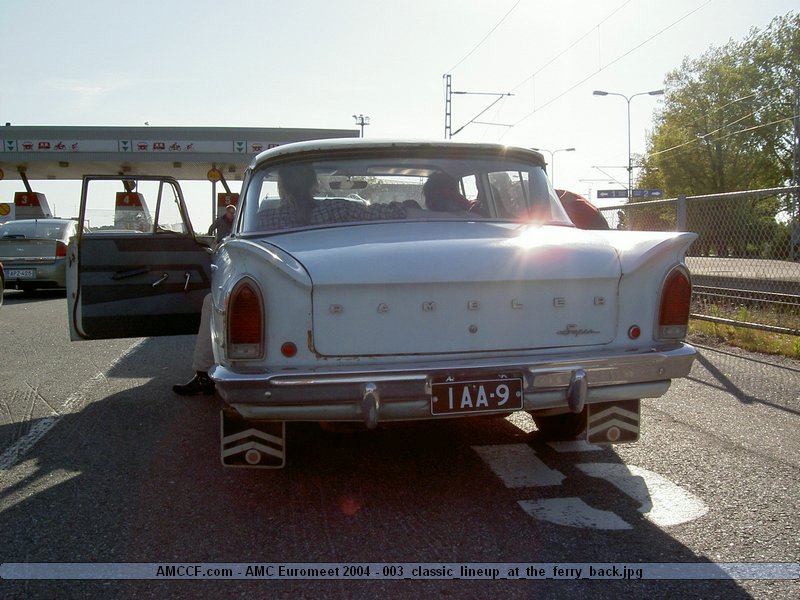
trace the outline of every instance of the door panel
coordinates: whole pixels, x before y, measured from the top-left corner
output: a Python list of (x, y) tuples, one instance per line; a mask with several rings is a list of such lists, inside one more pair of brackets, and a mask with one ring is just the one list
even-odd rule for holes
[[(148, 178), (149, 183), (159, 183), (154, 194), (155, 210), (133, 221), (138, 229), (123, 224), (118, 207), (112, 220), (109, 215), (107, 224), (90, 227), (88, 214), (98, 223), (102, 216), (88, 189), (85, 177), (81, 211), (82, 230), (70, 246), (68, 254), (68, 298), (70, 306), (71, 339), (99, 339), (197, 334), (203, 300), (211, 285), (211, 249), (194, 237), (177, 182), (170, 179)], [(169, 215), (169, 225), (159, 223), (158, 215)], [(145, 188), (137, 179), (136, 189)], [(130, 179), (124, 181), (129, 186), (133, 186)], [(131, 189), (125, 195), (129, 202)], [(101, 178), (106, 187), (108, 178)]]
[(78, 304), (80, 312), (78, 331), (82, 338), (94, 339), (189, 334), (197, 333), (203, 299), (210, 289), (210, 255), (207, 249), (189, 237), (168, 234), (131, 238), (113, 238), (84, 236), (80, 243)]

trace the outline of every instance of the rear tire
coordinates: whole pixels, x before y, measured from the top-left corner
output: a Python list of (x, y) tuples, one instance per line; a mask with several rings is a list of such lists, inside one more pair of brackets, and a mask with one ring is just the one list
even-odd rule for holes
[(540, 435), (544, 439), (556, 441), (573, 440), (586, 429), (586, 408), (582, 412), (577, 414), (571, 412), (562, 414), (545, 416), (538, 416), (532, 415)]

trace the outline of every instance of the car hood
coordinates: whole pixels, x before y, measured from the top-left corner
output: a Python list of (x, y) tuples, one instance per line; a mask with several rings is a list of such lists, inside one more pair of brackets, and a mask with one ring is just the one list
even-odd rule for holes
[(622, 271), (619, 253), (606, 236), (562, 226), (535, 226), (480, 222), (399, 223), (352, 225), (274, 235), (262, 241), (292, 256), (305, 269), (312, 283), (313, 343), (316, 353), (327, 356), (349, 356), (504, 351), (606, 344), (614, 339), (617, 321), (617, 291)]

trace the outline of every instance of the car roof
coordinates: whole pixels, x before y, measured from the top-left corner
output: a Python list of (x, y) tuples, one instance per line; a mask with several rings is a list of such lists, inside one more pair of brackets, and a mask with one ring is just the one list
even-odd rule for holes
[(494, 143), (474, 143), (439, 140), (377, 140), (358, 138), (340, 138), (338, 139), (314, 140), (285, 144), (267, 150), (255, 156), (250, 163), (250, 170), (264, 162), (278, 161), (295, 156), (310, 155), (323, 155), (327, 153), (345, 153), (349, 151), (363, 152), (372, 150), (377, 151), (397, 150), (402, 153), (412, 154), (416, 151), (429, 152), (439, 150), (444, 153), (463, 151), (479, 155), (492, 154), (531, 161), (544, 167), (544, 159), (542, 154), (531, 149)]

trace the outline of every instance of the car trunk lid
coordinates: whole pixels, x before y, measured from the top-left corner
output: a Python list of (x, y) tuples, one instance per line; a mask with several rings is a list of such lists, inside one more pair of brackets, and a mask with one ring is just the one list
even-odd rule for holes
[(34, 263), (40, 263), (47, 260), (51, 262), (55, 259), (57, 250), (57, 241), (50, 239), (31, 239), (12, 237), (0, 239), (0, 262), (19, 263), (29, 262)]
[(459, 353), (481, 351), (510, 351), (606, 344), (614, 339), (617, 320), (617, 288), (621, 272), (616, 251), (602, 237), (567, 227), (535, 227), (481, 222), (461, 223), (405, 223), (338, 227), (279, 236), (269, 240), (294, 256), (307, 270), (313, 283), (313, 342), (315, 351), (324, 357)]

